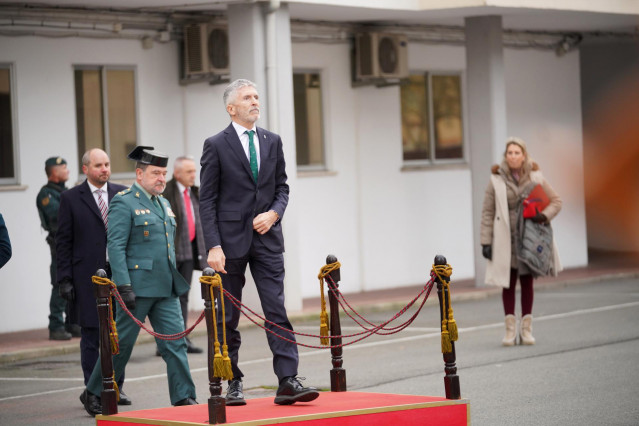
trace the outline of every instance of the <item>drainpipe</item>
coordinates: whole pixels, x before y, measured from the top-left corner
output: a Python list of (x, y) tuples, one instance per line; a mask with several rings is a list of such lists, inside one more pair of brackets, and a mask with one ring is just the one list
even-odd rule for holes
[(268, 101), (267, 104), (267, 113), (269, 124), (269, 130), (275, 133), (279, 133), (278, 98), (277, 46), (277, 27), (276, 22), (277, 16), (276, 12), (280, 9), (280, 0), (270, 0), (266, 12), (266, 68), (267, 90)]

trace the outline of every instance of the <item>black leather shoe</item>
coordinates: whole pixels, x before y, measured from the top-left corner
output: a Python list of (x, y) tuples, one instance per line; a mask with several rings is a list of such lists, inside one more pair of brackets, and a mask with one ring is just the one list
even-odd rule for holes
[(203, 349), (196, 347), (187, 337), (186, 341), (187, 347), (187, 353), (196, 354), (203, 353)]
[(315, 400), (319, 395), (318, 389), (311, 387), (304, 387), (299, 380), (305, 378), (287, 377), (280, 383), (276, 394), (275, 403), (281, 405), (289, 405), (298, 402), (309, 402)]
[(67, 333), (70, 333), (72, 337), (76, 338), (77, 337), (81, 337), (81, 328), (80, 326), (76, 324), (71, 324), (73, 325), (68, 326), (68, 328), (65, 327), (65, 331), (67, 331)]
[(50, 330), (49, 333), (49, 339), (52, 340), (70, 340), (72, 337), (72, 335), (64, 330), (64, 328), (60, 328), (62, 329)]
[(80, 397), (80, 399), (83, 403), (84, 407), (88, 414), (94, 417), (98, 414), (102, 414), (101, 402), (99, 397), (91, 393), (86, 389)]
[(119, 405), (131, 405), (132, 403), (131, 399), (121, 390), (119, 392), (119, 397), (120, 397), (117, 403)]
[(197, 405), (198, 405), (197, 401), (195, 399), (188, 397), (184, 399), (179, 401), (174, 404), (176, 406)]
[(226, 406), (241, 406), (246, 404), (243, 393), (243, 384), (241, 380), (237, 379), (232, 379), (234, 380), (229, 381), (229, 385), (227, 390), (226, 399)]

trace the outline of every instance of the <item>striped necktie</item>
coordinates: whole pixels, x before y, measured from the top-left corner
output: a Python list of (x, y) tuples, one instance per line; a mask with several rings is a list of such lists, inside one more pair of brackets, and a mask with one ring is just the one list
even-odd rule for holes
[(94, 192), (97, 194), (98, 198), (98, 205), (102, 218), (105, 227), (105, 231), (108, 231), (108, 210), (105, 202), (103, 198), (102, 199), (102, 195), (105, 191), (104, 192), (102, 189), (98, 189)]

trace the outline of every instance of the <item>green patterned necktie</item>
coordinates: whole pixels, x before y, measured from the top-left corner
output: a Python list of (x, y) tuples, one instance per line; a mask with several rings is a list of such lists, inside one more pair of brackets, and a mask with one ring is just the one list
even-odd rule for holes
[(249, 158), (250, 166), (253, 176), (255, 182), (257, 182), (258, 175), (258, 171), (257, 156), (255, 147), (253, 139), (255, 131), (251, 130), (249, 131), (245, 131), (249, 138)]

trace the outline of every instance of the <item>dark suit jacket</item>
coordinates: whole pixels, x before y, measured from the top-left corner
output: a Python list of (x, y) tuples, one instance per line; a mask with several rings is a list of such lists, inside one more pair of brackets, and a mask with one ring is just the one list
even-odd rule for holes
[(253, 238), (259, 238), (269, 250), (280, 253), (284, 251), (284, 244), (280, 219), (266, 234), (261, 235), (253, 231), (252, 221), (258, 214), (272, 210), (276, 211), (281, 219), (287, 206), (289, 190), (285, 168), (285, 163), (281, 139), (278, 135), (258, 127), (257, 132), (260, 148), (260, 166), (257, 184), (253, 179), (248, 160), (234, 127), (231, 123), (226, 129), (205, 141), (201, 160), (200, 215), (203, 227), (207, 251), (220, 244), (227, 258), (237, 258), (246, 255), (250, 248)]
[[(192, 253), (192, 247), (188, 237), (188, 223), (185, 215), (184, 200), (183, 195), (179, 192), (179, 188), (176, 180), (172, 179), (167, 182), (166, 188), (162, 195), (168, 200), (174, 213), (177, 224), (175, 239), (176, 260), (181, 261), (191, 260), (191, 255), (186, 253)], [(197, 241), (199, 259), (194, 259), (194, 268), (201, 270), (207, 267), (207, 255), (204, 240), (204, 235), (201, 223), (199, 211), (199, 189), (196, 185), (190, 188), (192, 209), (195, 218), (196, 232), (196, 243)]]
[[(106, 265), (106, 255), (107, 241), (105, 227), (98, 206), (86, 180), (83, 183), (62, 193), (58, 218), (58, 231), (56, 237), (57, 267), (57, 277), (59, 282), (66, 278), (71, 279), (74, 285), (75, 293), (75, 300), (74, 307), (78, 315), (79, 325), (83, 327), (98, 327), (98, 319), (95, 298), (91, 278), (98, 269), (104, 269)], [(127, 188), (115, 183), (110, 182), (107, 184), (109, 204), (116, 193)]]

